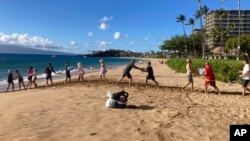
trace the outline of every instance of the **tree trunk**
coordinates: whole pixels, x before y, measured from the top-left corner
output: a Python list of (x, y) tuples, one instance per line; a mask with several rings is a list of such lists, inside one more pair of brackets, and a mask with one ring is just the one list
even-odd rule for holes
[(185, 50), (186, 56), (188, 56), (187, 49), (187, 44), (186, 33), (184, 25), (184, 22), (182, 22), (183, 26), (184, 36), (185, 42), (185, 46), (186, 52)]
[[(193, 58), (195, 58), (195, 48), (194, 39), (192, 35), (193, 48)], [(194, 30), (194, 25), (192, 25), (192, 34)]]

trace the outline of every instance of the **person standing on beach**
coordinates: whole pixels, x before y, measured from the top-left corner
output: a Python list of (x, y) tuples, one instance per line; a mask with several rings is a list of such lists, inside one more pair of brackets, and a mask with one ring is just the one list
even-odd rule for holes
[(12, 91), (14, 91), (14, 86), (13, 77), (12, 70), (9, 69), (8, 72), (8, 78), (7, 83), (8, 81), (7, 91), (9, 91), (9, 88), (11, 84), (12, 86)]
[(33, 75), (32, 77), (33, 71), (33, 67), (30, 67), (28, 71), (28, 81), (27, 88), (30, 89), (32, 85), (33, 81), (32, 80)]
[(159, 85), (157, 81), (155, 79), (152, 66), (151, 67), (151, 62), (150, 61), (146, 64), (148, 64), (146, 70), (144, 71), (149, 73), (148, 74), (146, 78), (146, 84), (148, 84), (148, 80), (153, 80), (151, 81), (155, 82), (156, 85)]
[(116, 84), (118, 85), (121, 80), (125, 77), (128, 77), (129, 81), (129, 85), (133, 84), (132, 83), (132, 77), (130, 73), (130, 72), (133, 68), (138, 69), (142, 71), (144, 71), (144, 69), (142, 68), (137, 67), (135, 64), (135, 60), (134, 59), (132, 60), (131, 61), (126, 67), (123, 72), (123, 73), (122, 77), (118, 80)]
[(35, 86), (36, 89), (38, 86), (36, 82), (37, 78), (37, 69), (34, 69), (33, 73), (32, 74), (33, 78), (32, 82)]
[(84, 70), (83, 66), (80, 62), (76, 65), (78, 66), (77, 71), (78, 73), (79, 71), (78, 81), (83, 80), (84, 80), (83, 75), (84, 77)]
[(241, 73), (240, 77), (242, 77), (242, 86), (243, 90), (242, 94), (244, 97), (246, 90), (250, 92), (250, 89), (247, 87), (250, 79), (250, 71), (249, 60), (243, 60), (243, 62), (244, 66), (243, 71), (239, 72)]
[(209, 85), (213, 87), (217, 90), (218, 94), (220, 94), (220, 92), (217, 86), (216, 85), (215, 75), (213, 71), (212, 66), (207, 62), (206, 61), (205, 69), (204, 74), (205, 72), (205, 93), (208, 93), (208, 87)]
[(104, 61), (102, 58), (99, 62), (100, 64), (100, 80), (102, 80), (104, 79), (106, 82), (107, 80), (105, 76), (106, 72), (107, 72)]
[(50, 80), (51, 84), (52, 86), (53, 84), (52, 73), (53, 71), (56, 75), (55, 69), (54, 71), (52, 64), (51, 66), (51, 62), (50, 64), (49, 62), (45, 70), (46, 76), (46, 86), (48, 86), (48, 80)]
[(187, 59), (186, 63), (187, 61), (186, 68), (186, 75), (188, 82), (183, 88), (184, 91), (185, 89), (185, 88), (191, 84), (191, 91), (193, 91), (193, 79), (192, 72), (193, 74), (192, 67), (192, 60), (191, 59)]
[(69, 61), (67, 61), (65, 65), (66, 78), (64, 83), (67, 83), (68, 78), (69, 80), (70, 83), (71, 81), (71, 76), (70, 71), (71, 69), (69, 65)]
[(16, 70), (16, 78), (14, 79), (18, 79), (19, 86), (19, 90), (21, 90), (21, 86), (22, 84), (25, 90), (25, 86), (24, 81), (22, 76), (18, 70)]

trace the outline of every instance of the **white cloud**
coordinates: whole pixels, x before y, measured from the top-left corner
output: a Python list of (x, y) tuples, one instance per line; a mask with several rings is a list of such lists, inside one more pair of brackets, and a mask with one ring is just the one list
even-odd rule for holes
[(120, 39), (121, 37), (121, 33), (119, 32), (115, 32), (113, 36), (114, 36), (114, 39)]
[(76, 42), (75, 41), (71, 41), (70, 44), (72, 46), (76, 46)]
[(86, 34), (90, 37), (93, 36), (94, 33), (92, 32), (88, 32), (88, 34)]
[(41, 49), (50, 50), (64, 49), (62, 48), (64, 47), (57, 45), (50, 40), (45, 38), (43, 38), (39, 36), (31, 36), (27, 34), (23, 34), (15, 33), (8, 35), (9, 34), (0, 33), (0, 44), (3, 45), (9, 45), (25, 47)]
[(112, 42), (100, 41), (97, 42), (97, 43), (99, 47), (107, 47), (112, 44)]
[(109, 17), (105, 16), (103, 17), (98, 21), (100, 22), (99, 29), (104, 30), (104, 31), (108, 29), (109, 28), (110, 28), (109, 24), (106, 23), (110, 21), (113, 19), (113, 16)]
[(105, 23), (101, 23), (99, 27), (99, 29), (104, 30), (104, 31), (108, 29), (109, 27), (109, 25)]
[(145, 37), (144, 40), (147, 41), (149, 40), (149, 37)]
[(104, 23), (105, 23), (112, 20), (113, 18), (113, 16), (109, 17), (106, 16), (102, 17), (99, 21), (99, 22)]

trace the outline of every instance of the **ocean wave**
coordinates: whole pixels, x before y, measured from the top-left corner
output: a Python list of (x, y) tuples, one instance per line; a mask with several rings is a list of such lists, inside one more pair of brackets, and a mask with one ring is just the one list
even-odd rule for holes
[[(63, 70), (58, 70), (60, 71), (56, 71), (56, 73), (52, 73), (52, 76), (60, 76), (65, 75), (65, 72), (67, 71)], [(38, 74), (37, 77), (39, 79), (45, 79), (46, 77), (46, 73), (41, 73), (43, 74)], [(7, 86), (8, 84), (7, 80), (4, 80), (0, 81), (0, 86)], [(95, 69), (91, 70), (87, 69), (84, 69), (85, 73), (88, 73), (96, 71)], [(71, 70), (72, 75), (73, 74), (77, 73), (77, 69), (72, 69), (74, 70)], [(27, 82), (28, 81), (28, 77), (26, 76), (23, 77), (24, 82)], [(14, 81), (14, 84), (18, 84), (18, 80), (16, 78)]]

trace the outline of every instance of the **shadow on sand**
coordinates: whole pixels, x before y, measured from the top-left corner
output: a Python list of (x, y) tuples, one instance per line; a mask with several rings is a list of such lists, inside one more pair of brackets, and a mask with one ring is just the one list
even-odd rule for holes
[(155, 107), (147, 105), (142, 105), (138, 106), (134, 105), (127, 105), (126, 108), (128, 109), (132, 109), (145, 110), (153, 110)]

